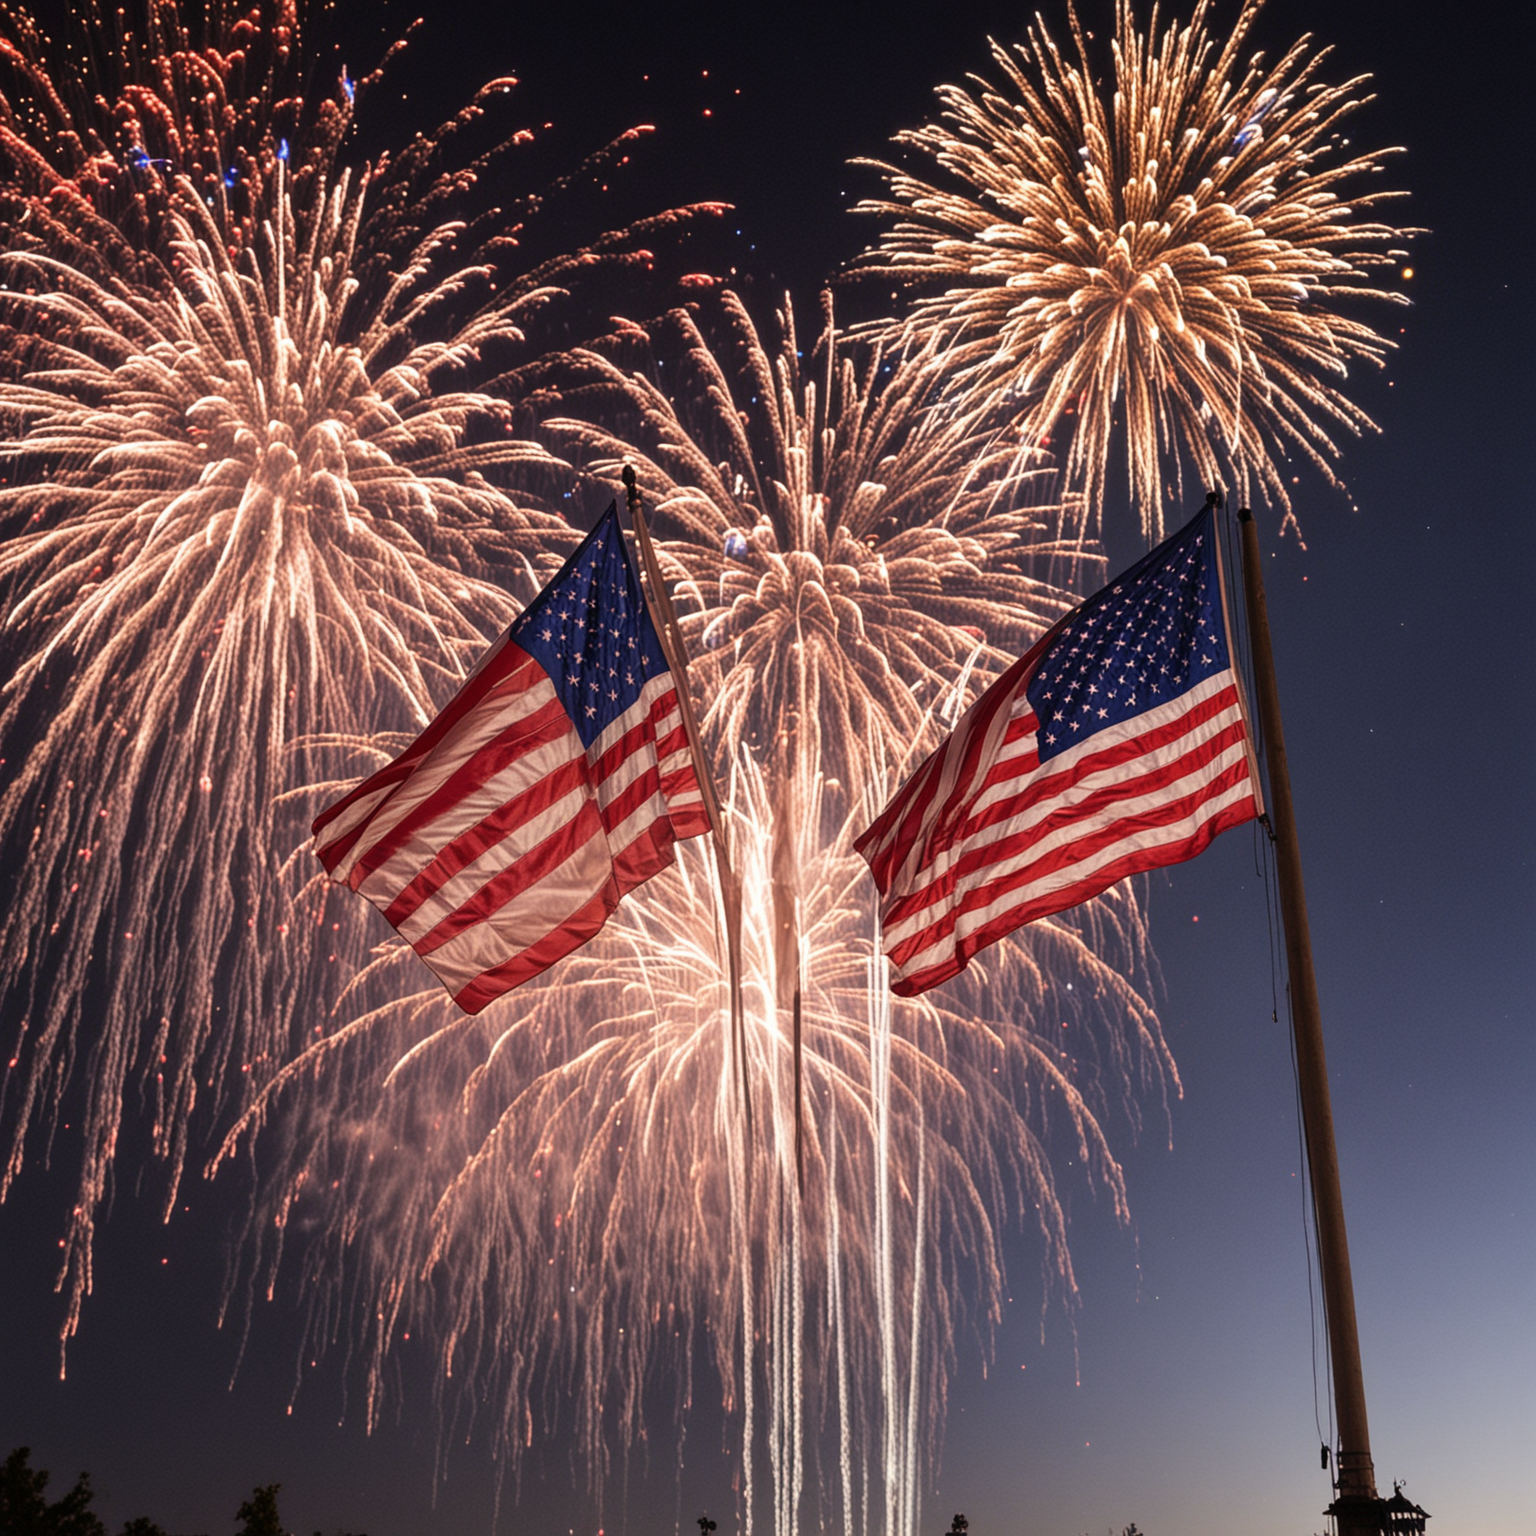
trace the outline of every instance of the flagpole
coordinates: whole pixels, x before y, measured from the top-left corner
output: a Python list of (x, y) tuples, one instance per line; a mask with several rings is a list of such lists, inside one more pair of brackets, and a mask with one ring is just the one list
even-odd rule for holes
[(712, 832), (726, 925), (733, 1050), (744, 1102), (749, 1141), (753, 1133), (753, 1115), (746, 1056), (741, 953), (741, 889), (732, 864), (712, 772), (704, 756), (702, 742), (692, 704), (687, 655), (651, 538), (635, 471), (627, 462), (621, 471), (628, 507), (639, 546), (648, 589), (648, 602), (675, 683), (683, 724)]
[(713, 783), (713, 776), (706, 765), (688, 683), (687, 655), (651, 539), (635, 472), (632, 466), (625, 464), (622, 473), (628, 508), (639, 546), (649, 589), (648, 600), (669, 666), (677, 683), (677, 691), (683, 723), (715, 842), (723, 852), (725, 845), (723, 822)]
[(1382, 1502), (1375, 1486), (1350, 1262), (1341, 1195), (1336, 1144), (1307, 911), (1261, 567), (1257, 529), (1249, 509), (1237, 513), (1242, 532), (1244, 586), (1257, 701), (1268, 767), (1271, 833), (1275, 845), (1301, 1106), (1330, 1347), (1338, 1437), (1336, 1500), (1327, 1512), (1336, 1517), (1338, 1536), (1376, 1536), (1383, 1528)]

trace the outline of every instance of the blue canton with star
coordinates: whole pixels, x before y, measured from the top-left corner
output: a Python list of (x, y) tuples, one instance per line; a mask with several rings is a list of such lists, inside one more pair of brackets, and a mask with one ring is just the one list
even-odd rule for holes
[(637, 701), (645, 684), (668, 668), (623, 536), (615, 504), (610, 507), (590, 534), (512, 626), (509, 638), (544, 666), (585, 747), (590, 747), (603, 730)]
[(1025, 691), (1040, 723), (1037, 738), (1040, 761), (1046, 761), (1098, 732), (1166, 703), (1230, 664), (1216, 566), (1214, 513), (1208, 507), (1182, 529), (1070, 614), (1037, 667)]

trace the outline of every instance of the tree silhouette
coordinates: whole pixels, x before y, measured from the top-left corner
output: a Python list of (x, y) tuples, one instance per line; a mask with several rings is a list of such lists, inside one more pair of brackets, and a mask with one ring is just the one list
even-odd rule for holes
[(30, 1447), (19, 1447), (12, 1452), (0, 1469), (0, 1536), (107, 1536), (103, 1524), (89, 1508), (94, 1496), (88, 1473), (82, 1472), (73, 1488), (55, 1503), (49, 1504), (44, 1496), (50, 1473), (30, 1467)]
[(958, 1513), (953, 1516), (949, 1536), (964, 1536), (968, 1529), (968, 1519), (962, 1514)]
[(278, 1509), (277, 1498), (281, 1484), (276, 1483), (254, 1488), (250, 1499), (242, 1503), (235, 1516), (242, 1523), (236, 1536), (285, 1536)]

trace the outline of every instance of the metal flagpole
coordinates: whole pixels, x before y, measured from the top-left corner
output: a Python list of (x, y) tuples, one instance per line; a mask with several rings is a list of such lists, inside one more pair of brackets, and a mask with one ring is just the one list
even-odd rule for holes
[(704, 756), (688, 682), (687, 655), (651, 539), (633, 466), (624, 464), (622, 479), (647, 581), (648, 601), (676, 687), (683, 722), (712, 833), (726, 926), (733, 1052), (744, 1102), (749, 1140), (753, 1137), (753, 1115), (747, 1064), (742, 993), (741, 934), (742, 915), (741, 888), (731, 860), (721, 811), (715, 792), (713, 775)]
[(1336, 1517), (1338, 1536), (1377, 1536), (1384, 1528), (1384, 1511), (1374, 1478), (1350, 1264), (1320, 1016), (1303, 881), (1263, 583), (1257, 531), (1251, 512), (1245, 507), (1238, 512), (1242, 535), (1244, 585), (1256, 695), (1268, 767), (1271, 835), (1275, 846), (1300, 1094), (1331, 1357), (1338, 1436), (1336, 1499), (1327, 1512)]

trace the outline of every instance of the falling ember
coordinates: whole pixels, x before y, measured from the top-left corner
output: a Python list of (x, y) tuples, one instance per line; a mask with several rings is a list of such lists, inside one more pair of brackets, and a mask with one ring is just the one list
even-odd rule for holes
[(857, 205), (888, 224), (859, 267), (874, 285), (898, 280), (915, 296), (910, 310), (878, 328), (935, 345), (934, 386), (949, 408), (1014, 427), (1027, 443), (1055, 444), (1068, 485), (1084, 492), (1092, 532), (1105, 495), (1111, 456), (1123, 435), (1129, 490), (1149, 540), (1162, 537), (1165, 481), (1222, 484), (1290, 510), (1284, 461), (1300, 455), (1332, 479), (1339, 430), (1356, 435), (1374, 424), (1343, 392), (1352, 363), (1382, 364), (1395, 344), (1353, 314), (1357, 301), (1407, 303), (1375, 276), (1401, 263), (1409, 231), (1377, 220), (1376, 210), (1402, 193), (1363, 189), (1394, 151), (1353, 152), (1340, 125), (1367, 100), (1364, 76), (1333, 87), (1318, 79), (1325, 54), (1304, 37), (1272, 65), (1242, 59), (1263, 0), (1247, 0), (1234, 25), (1213, 29), (1210, 0), (1200, 0), (1189, 22), (1169, 20), (1163, 33), (1138, 29), (1130, 0), (1118, 0), (1111, 61), (1090, 56), (1091, 38), (1070, 12), (1075, 60), (1065, 57), (1038, 15), (1022, 44), (992, 48), (1004, 84), (941, 87), (941, 119), (896, 135), (905, 164), (875, 163), (889, 194)]

